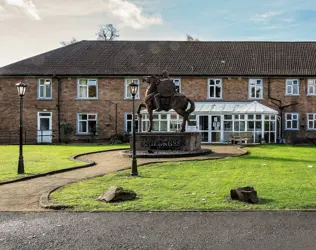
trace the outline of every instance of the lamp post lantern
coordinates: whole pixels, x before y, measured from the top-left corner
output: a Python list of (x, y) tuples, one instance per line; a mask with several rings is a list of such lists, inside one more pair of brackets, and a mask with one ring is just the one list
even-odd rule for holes
[(23, 149), (23, 98), (25, 94), (26, 88), (27, 86), (21, 80), (21, 82), (16, 84), (18, 94), (20, 97), (20, 129), (19, 133), (20, 139), (19, 151), (18, 170), (18, 174), (24, 174), (24, 168)]
[(133, 82), (129, 85), (132, 98), (133, 102), (132, 121), (132, 163), (131, 176), (138, 176), (137, 164), (136, 153), (136, 132), (135, 113), (135, 97), (138, 91), (138, 84), (137, 84), (134, 82)]

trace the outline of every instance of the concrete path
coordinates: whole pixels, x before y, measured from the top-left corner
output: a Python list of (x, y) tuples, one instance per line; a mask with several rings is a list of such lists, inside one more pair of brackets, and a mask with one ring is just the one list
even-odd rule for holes
[(252, 212), (181, 212), (143, 212), (107, 212), (103, 213), (56, 212), (36, 213), (4, 212), (0, 213), (0, 250), (7, 250), (37, 250), (48, 249), (69, 250), (73, 249), (80, 250), (108, 250), (112, 249), (133, 250), (244, 250), (316, 250), (316, 213), (312, 212), (256, 212)]
[[(70, 183), (75, 182), (116, 171), (122, 169), (129, 168), (131, 164), (131, 160), (120, 155), (120, 151), (112, 151), (110, 152), (98, 153), (80, 157), (79, 159), (94, 161), (98, 164), (95, 166), (52, 175), (9, 184), (0, 186), (0, 211), (39, 211), (43, 210), (46, 211), (39, 206), (39, 200), (41, 195), (56, 187), (66, 185)], [(237, 156), (245, 152), (233, 146), (215, 146), (204, 146), (211, 149), (215, 152), (208, 156), (204, 156), (185, 158), (166, 158), (144, 159), (138, 159), (138, 164), (146, 164), (152, 162), (179, 161), (188, 160), (203, 160), (221, 158), (232, 156)]]

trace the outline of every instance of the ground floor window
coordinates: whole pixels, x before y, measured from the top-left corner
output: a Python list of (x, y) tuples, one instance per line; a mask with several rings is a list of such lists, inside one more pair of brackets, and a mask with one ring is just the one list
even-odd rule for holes
[(307, 129), (316, 129), (316, 113), (307, 113)]
[(97, 114), (95, 113), (78, 113), (77, 116), (77, 129), (79, 134), (93, 134), (97, 133)]
[(289, 130), (298, 130), (299, 128), (299, 114), (297, 113), (286, 113), (285, 116), (285, 128)]
[[(131, 133), (132, 131), (133, 126), (132, 121), (132, 116), (134, 115), (127, 113), (125, 115), (125, 132), (127, 133)], [(139, 126), (138, 117), (136, 113), (135, 118), (136, 133), (137, 131), (138, 133)]]

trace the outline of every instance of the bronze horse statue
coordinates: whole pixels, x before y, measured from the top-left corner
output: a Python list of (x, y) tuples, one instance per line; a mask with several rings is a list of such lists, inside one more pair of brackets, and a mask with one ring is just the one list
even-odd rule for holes
[[(190, 125), (189, 115), (195, 110), (195, 106), (194, 101), (190, 100), (185, 96), (175, 91), (174, 87), (174, 83), (170, 79), (166, 79), (162, 81), (160, 80), (159, 76), (153, 75), (142, 79), (142, 82), (147, 82), (148, 86), (145, 95), (145, 103), (140, 103), (137, 113), (141, 119), (141, 115), (140, 113), (142, 108), (146, 108), (148, 112), (149, 122), (149, 127), (147, 132), (152, 132), (153, 114), (153, 110), (159, 108), (159, 110), (170, 111), (168, 110), (172, 109), (178, 114), (184, 118), (181, 125), (181, 132), (185, 132), (186, 121)], [(172, 83), (172, 91), (169, 91), (170, 94), (164, 95), (157, 90), (161, 90), (163, 86), (171, 86)], [(158, 106), (157, 100), (157, 96), (161, 102), (161, 107), (156, 107)], [(190, 102), (190, 108), (187, 110), (188, 105)], [(167, 90), (168, 92), (168, 88), (164, 88), (166, 89), (165, 94)], [(159, 83), (161, 87), (158, 88)]]

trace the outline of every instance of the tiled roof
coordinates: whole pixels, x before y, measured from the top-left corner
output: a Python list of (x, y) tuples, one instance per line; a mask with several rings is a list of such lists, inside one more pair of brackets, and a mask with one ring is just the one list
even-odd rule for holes
[(175, 41), (82, 41), (75, 44), (67, 46), (36, 56), (0, 68), (0, 76), (38, 76), (45, 75), (50, 76), (54, 75), (59, 76), (111, 76), (160, 74), (165, 69), (172, 75), (183, 76), (187, 75), (202, 76), (316, 76), (316, 42), (197, 42)]

